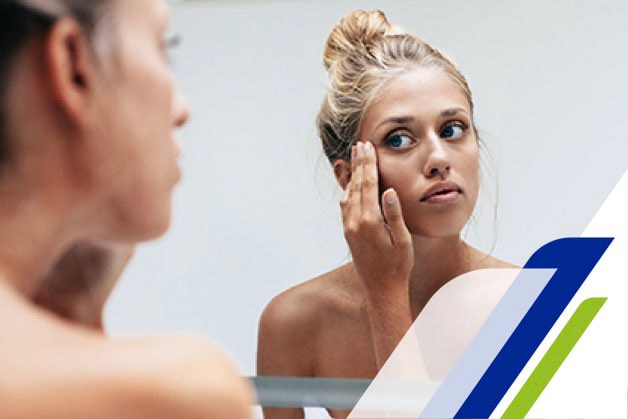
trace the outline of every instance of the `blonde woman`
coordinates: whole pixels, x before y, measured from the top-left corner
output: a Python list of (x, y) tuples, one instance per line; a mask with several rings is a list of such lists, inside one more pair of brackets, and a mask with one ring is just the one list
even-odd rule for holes
[[(424, 41), (389, 23), (382, 12), (354, 11), (345, 16), (333, 29), (326, 42), (323, 59), (329, 78), (328, 88), (317, 119), (318, 133), (337, 180), (345, 193), (340, 203), (346, 239), (351, 251), (352, 261), (338, 268), (283, 292), (269, 303), (260, 320), (257, 371), (259, 375), (364, 378), (374, 377), (431, 297), (450, 280), (473, 269), (514, 267), (470, 246), (461, 239), (460, 232), (469, 219), (476, 204), (479, 188), (479, 151), (482, 144), (474, 124), (472, 95), (466, 80), (450, 60)], [(303, 409), (280, 409), (266, 408), (266, 418), (303, 418)], [(346, 417), (349, 411), (329, 410), (334, 417)]]

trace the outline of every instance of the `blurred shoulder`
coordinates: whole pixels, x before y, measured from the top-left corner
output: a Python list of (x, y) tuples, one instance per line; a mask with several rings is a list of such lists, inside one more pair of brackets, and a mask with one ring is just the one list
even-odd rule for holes
[[(118, 378), (121, 383), (130, 387), (127, 400), (131, 406), (138, 406), (146, 409), (142, 414), (150, 413), (150, 417), (213, 418), (244, 418), (250, 416), (249, 407), (253, 400), (253, 394), (249, 382), (241, 377), (234, 362), (224, 351), (208, 340), (201, 337), (190, 336), (167, 336), (133, 339), (129, 340), (123, 339), (111, 341), (114, 348), (108, 362), (119, 371)], [(144, 406), (137, 401), (149, 400)], [(172, 411), (172, 415), (163, 415), (167, 411)]]
[(123, 417), (180, 418), (249, 418), (252, 393), (248, 383), (240, 377), (234, 364), (218, 347), (203, 338), (191, 336), (172, 336), (129, 338), (110, 338), (88, 328), (63, 320), (15, 299), (5, 301), (0, 311), (14, 322), (5, 324), (0, 350), (0, 370), (6, 373), (0, 376), (0, 403), (3, 407), (2, 418), (44, 417), (49, 418), (86, 417), (95, 418)]

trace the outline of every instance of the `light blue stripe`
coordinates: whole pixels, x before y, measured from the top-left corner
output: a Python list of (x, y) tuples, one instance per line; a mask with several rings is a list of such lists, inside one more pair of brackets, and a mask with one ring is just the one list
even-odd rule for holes
[(435, 394), (421, 413), (420, 418), (435, 418), (454, 417), (473, 389), (505, 343), (553, 275), (556, 269), (522, 269), (494, 310)]

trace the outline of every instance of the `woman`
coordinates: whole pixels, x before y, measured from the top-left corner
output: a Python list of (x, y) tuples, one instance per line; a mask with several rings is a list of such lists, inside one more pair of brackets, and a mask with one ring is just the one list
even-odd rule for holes
[(250, 390), (223, 354), (203, 339), (192, 337), (107, 338), (103, 333), (101, 319), (102, 306), (136, 243), (160, 236), (169, 226), (171, 193), (180, 176), (176, 161), (178, 148), (173, 138), (174, 130), (185, 123), (189, 111), (174, 87), (166, 56), (168, 9), (162, 0), (10, 0), (0, 1), (0, 314), (0, 404), (3, 418), (240, 418), (249, 416)]
[[(477, 269), (514, 267), (466, 244), (460, 237), (460, 232), (470, 217), (477, 200), (479, 185), (479, 149), (481, 145), (473, 120), (473, 103), (467, 81), (449, 60), (425, 42), (389, 23), (382, 12), (353, 11), (340, 21), (328, 37), (324, 53), (324, 63), (329, 75), (328, 89), (317, 120), (319, 135), (338, 182), (345, 192), (341, 205), (345, 236), (352, 254), (352, 261), (337, 269), (288, 290), (273, 299), (261, 315), (258, 348), (258, 375), (373, 378), (432, 296), (449, 281), (464, 273)], [(302, 409), (264, 409), (267, 418), (291, 418), (304, 416)], [(329, 410), (334, 417), (346, 417), (349, 411)]]

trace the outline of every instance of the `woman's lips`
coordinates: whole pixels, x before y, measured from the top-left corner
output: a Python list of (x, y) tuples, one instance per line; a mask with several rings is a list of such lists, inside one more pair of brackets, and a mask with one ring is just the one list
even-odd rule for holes
[(421, 202), (434, 203), (444, 203), (452, 201), (456, 199), (462, 192), (459, 190), (447, 190), (430, 196), (421, 200)]
[(179, 158), (181, 154), (181, 146), (179, 142), (176, 138), (172, 137), (171, 136), (171, 140), (174, 146), (175, 152), (175, 158)]
[(461, 194), (463, 193), (462, 189), (456, 183), (450, 182), (441, 182), (431, 186), (425, 193), (420, 200), (421, 202), (434, 203), (443, 203), (451, 201), (457, 198)]

